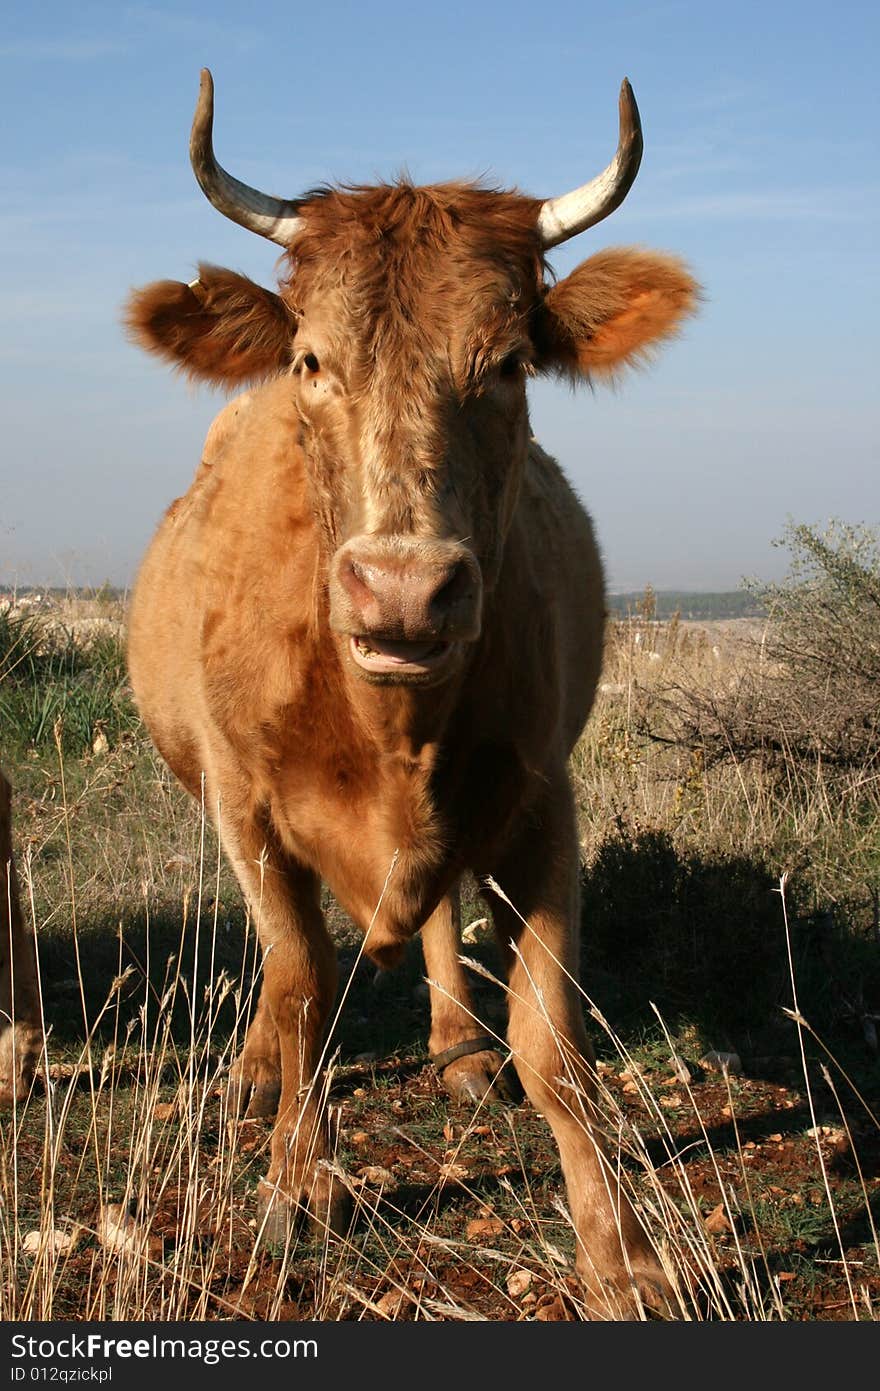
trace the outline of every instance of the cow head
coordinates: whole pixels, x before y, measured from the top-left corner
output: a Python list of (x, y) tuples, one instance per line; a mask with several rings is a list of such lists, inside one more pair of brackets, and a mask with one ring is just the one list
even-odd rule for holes
[(605, 217), (622, 201), (637, 172), (642, 145), (638, 114), (628, 82), (620, 90), (620, 147), (610, 167), (588, 185), (548, 202), (468, 184), (322, 189), (293, 204), (268, 197), (240, 183), (218, 165), (212, 150), (213, 87), (204, 71), (191, 142), (192, 167), (209, 198), (226, 216), (285, 247), (285, 272), (277, 296), (230, 272), (205, 266), (191, 285), (163, 282), (132, 295), (127, 324), (137, 340), (198, 379), (229, 386), (288, 373), (317, 514), (324, 538), (330, 623), (353, 670), (374, 683), (435, 684), (459, 670), (481, 630), (486, 597), (496, 584), (528, 448), (527, 377), (540, 372), (561, 372), (577, 378), (610, 378), (671, 335), (696, 303), (697, 287), (678, 260), (636, 249), (605, 250), (581, 264), (564, 280), (553, 284), (544, 259), (546, 250)]

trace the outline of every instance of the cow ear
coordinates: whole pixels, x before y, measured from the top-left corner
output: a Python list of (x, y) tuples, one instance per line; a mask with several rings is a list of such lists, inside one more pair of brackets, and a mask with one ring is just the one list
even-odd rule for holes
[(193, 379), (229, 388), (273, 376), (289, 365), (296, 323), (281, 299), (240, 274), (201, 264), (198, 280), (189, 285), (171, 281), (156, 282), (130, 294), (123, 319), (129, 336), (142, 347), (170, 361)]
[(696, 310), (700, 296), (699, 287), (679, 259), (634, 248), (606, 249), (584, 262), (546, 293), (536, 327), (537, 369), (562, 371), (576, 377), (613, 379), (623, 368), (645, 362), (657, 346), (678, 332), (683, 320)]

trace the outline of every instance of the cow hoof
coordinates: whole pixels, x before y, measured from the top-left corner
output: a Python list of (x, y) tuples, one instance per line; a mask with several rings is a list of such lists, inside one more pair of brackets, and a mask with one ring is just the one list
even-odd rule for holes
[(242, 1057), (232, 1067), (226, 1091), (226, 1104), (230, 1115), (237, 1119), (272, 1119), (277, 1113), (281, 1091), (281, 1077), (272, 1066), (264, 1063), (249, 1067)]
[(263, 1240), (271, 1244), (286, 1244), (307, 1221), (314, 1237), (320, 1239), (331, 1233), (343, 1236), (349, 1231), (352, 1219), (352, 1204), (349, 1192), (337, 1177), (324, 1172), (317, 1177), (307, 1202), (304, 1196), (298, 1200), (282, 1192), (277, 1186), (266, 1179), (260, 1181), (257, 1191), (258, 1213), (258, 1227)]
[(495, 1101), (511, 1104), (520, 1100), (522, 1096), (518, 1081), (497, 1052), (486, 1050), (459, 1058), (446, 1065), (439, 1073), (442, 1085), (453, 1100), (459, 1102), (476, 1102)]
[(260, 1181), (257, 1187), (257, 1222), (259, 1238), (269, 1245), (287, 1244), (299, 1231), (304, 1223), (306, 1210), (303, 1206), (282, 1193), (265, 1179)]
[(659, 1265), (652, 1262), (646, 1267), (632, 1266), (632, 1277), (625, 1271), (598, 1283), (594, 1271), (588, 1278), (581, 1276), (586, 1316), (593, 1320), (616, 1321), (674, 1320), (682, 1318), (682, 1302)]

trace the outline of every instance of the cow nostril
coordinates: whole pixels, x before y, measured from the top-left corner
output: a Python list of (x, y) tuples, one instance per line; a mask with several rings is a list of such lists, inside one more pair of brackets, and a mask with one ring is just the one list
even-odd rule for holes
[(459, 561), (455, 565), (448, 577), (437, 589), (431, 599), (431, 606), (443, 613), (448, 612), (453, 606), (467, 596), (470, 583), (470, 575), (467, 567), (463, 561)]
[(441, 541), (426, 542), (394, 537), (351, 542), (338, 554), (330, 582), (332, 619), (338, 628), (361, 636), (371, 634), (393, 640), (469, 640), (479, 632), (480, 574), (476, 559)]
[(372, 593), (369, 568), (352, 556), (347, 556), (340, 570), (340, 580), (354, 601), (362, 601), (370, 597)]

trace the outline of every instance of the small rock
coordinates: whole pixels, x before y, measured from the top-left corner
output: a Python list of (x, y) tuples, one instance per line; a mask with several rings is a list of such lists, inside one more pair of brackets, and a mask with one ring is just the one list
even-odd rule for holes
[(144, 1240), (144, 1230), (128, 1210), (121, 1204), (108, 1204), (102, 1211), (99, 1227), (99, 1239), (108, 1250), (117, 1254), (140, 1252), (144, 1249), (149, 1256), (154, 1257), (162, 1254), (163, 1248), (162, 1237), (151, 1236)]
[(408, 1290), (394, 1288), (389, 1290), (376, 1301), (377, 1308), (391, 1321), (398, 1320), (405, 1316), (414, 1305), (415, 1301), (412, 1295)]
[(22, 1250), (29, 1255), (36, 1256), (44, 1250), (53, 1258), (67, 1254), (71, 1251), (75, 1243), (74, 1235), (68, 1232), (55, 1229), (48, 1232), (33, 1230), (26, 1234), (22, 1243)]
[(358, 1171), (360, 1177), (366, 1182), (372, 1185), (381, 1186), (386, 1186), (395, 1182), (393, 1174), (386, 1168), (376, 1165), (369, 1165), (362, 1168)]
[(713, 1234), (719, 1234), (731, 1233), (733, 1229), (728, 1217), (723, 1203), (719, 1203), (708, 1215), (704, 1221), (705, 1230)]
[(674, 1053), (671, 1060), (675, 1077), (679, 1083), (686, 1085), (690, 1083), (693, 1079), (692, 1072), (686, 1061)]
[(548, 1295), (539, 1300), (535, 1313), (535, 1319), (541, 1321), (571, 1321), (571, 1317), (560, 1295)]
[(532, 1284), (533, 1276), (531, 1271), (525, 1270), (518, 1270), (511, 1274), (506, 1282), (508, 1294), (513, 1298), (520, 1298), (528, 1293)]
[(468, 1167), (462, 1164), (454, 1162), (446, 1162), (440, 1166), (439, 1173), (440, 1179), (445, 1182), (456, 1182), (466, 1179), (470, 1177), (470, 1171)]
[(467, 1224), (466, 1231), (466, 1236), (469, 1241), (474, 1241), (501, 1235), (504, 1230), (504, 1223), (501, 1219), (497, 1218), (479, 1218), (470, 1220)]
[(850, 1147), (848, 1134), (844, 1129), (827, 1125), (818, 1125), (807, 1130), (807, 1135), (818, 1140), (835, 1154), (843, 1155), (849, 1152)]
[(684, 1101), (682, 1095), (677, 1092), (672, 1092), (660, 1098), (660, 1105), (666, 1109), (674, 1109), (684, 1106)]
[(700, 1065), (710, 1071), (733, 1076), (743, 1076), (743, 1067), (738, 1053), (713, 1051), (706, 1052), (700, 1060)]

